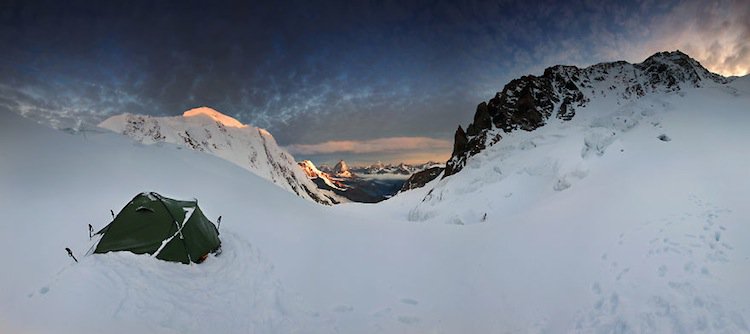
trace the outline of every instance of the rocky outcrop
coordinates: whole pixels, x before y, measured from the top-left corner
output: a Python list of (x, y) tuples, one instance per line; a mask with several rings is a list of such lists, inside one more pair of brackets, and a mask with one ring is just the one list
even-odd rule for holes
[(400, 191), (401, 192), (422, 187), (439, 176), (445, 169), (444, 167), (436, 166), (437, 167), (432, 167), (416, 173), (411, 176), (403, 185)]
[(491, 99), (478, 105), (472, 123), (464, 130), (460, 125), (454, 134), (454, 146), (451, 158), (446, 163), (444, 177), (457, 173), (465, 166), (468, 158), (497, 143), (502, 139), (503, 134), (518, 130), (531, 131), (544, 125), (552, 116), (566, 122), (575, 117), (576, 109), (587, 105), (591, 97), (612, 96), (619, 99), (638, 98), (654, 92), (673, 92), (689, 87), (699, 87), (706, 81), (726, 83), (726, 78), (708, 71), (695, 60), (680, 51), (656, 53), (639, 64), (632, 64), (622, 61), (597, 64), (583, 69), (573, 66), (558, 65), (546, 69), (541, 76), (524, 76), (509, 83)]

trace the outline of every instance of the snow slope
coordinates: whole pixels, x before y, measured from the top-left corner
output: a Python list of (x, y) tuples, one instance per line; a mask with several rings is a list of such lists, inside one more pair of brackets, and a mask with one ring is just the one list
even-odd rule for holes
[(232, 162), (272, 182), (282, 188), (292, 192), (304, 198), (327, 204), (338, 203), (342, 199), (331, 192), (320, 189), (306, 177), (304, 173), (297, 165), (292, 156), (278, 145), (272, 135), (266, 130), (246, 125), (209, 107), (201, 107), (186, 111), (183, 116), (171, 117), (154, 117), (142, 115), (123, 114), (111, 117), (102, 122), (99, 126), (133, 138), (141, 143), (151, 144), (164, 142), (181, 145), (185, 147), (215, 155)]
[[(112, 133), (69, 134), (47, 129), (0, 109), (0, 249), (5, 255), (0, 285), (0, 332), (66, 333), (125, 332), (174, 333), (483, 333), (514, 332), (551, 333), (710, 332), (737, 333), (750, 332), (750, 268), (749, 179), (750, 80), (745, 76), (730, 83), (663, 94), (609, 110), (607, 101), (589, 103), (570, 122), (552, 122), (534, 132), (515, 132), (493, 147), (470, 158), (461, 172), (375, 205), (351, 203), (330, 207), (308, 202), (225, 160), (173, 145), (142, 145)], [(86, 229), (88, 222), (99, 228), (110, 221), (109, 209), (119, 210), (136, 192), (155, 191), (177, 198), (197, 198), (207, 217), (223, 216), (221, 232), (224, 253), (199, 265), (184, 266), (126, 253), (81, 256), (91, 246)], [(64, 247), (71, 247), (79, 259), (78, 265), (66, 256)], [(664, 133), (671, 141), (657, 139)]]
[[(291, 332), (308, 326), (306, 318), (313, 318), (295, 306), (295, 298), (287, 294), (273, 273), (273, 266), (250, 240), (240, 236), (244, 226), (262, 221), (275, 225), (280, 221), (298, 221), (302, 217), (284, 210), (291, 205), (303, 213), (319, 205), (301, 199), (230, 163), (202, 153), (170, 145), (144, 146), (114, 133), (88, 133), (86, 137), (43, 128), (0, 110), (0, 208), (5, 218), (0, 225), (1, 247), (6, 259), (0, 281), (0, 333), (87, 333), (102, 332), (123, 333), (136, 331), (152, 333), (219, 332)], [(148, 190), (159, 191), (166, 195), (184, 199), (198, 198), (204, 213), (214, 221), (218, 215), (224, 215), (221, 233), (224, 250), (220, 260), (210, 259), (200, 266), (188, 266), (154, 260), (148, 256), (120, 253), (101, 256), (83, 256), (91, 244), (83, 230), (89, 222), (98, 230), (110, 221), (109, 210), (119, 211), (135, 193)], [(71, 247), (81, 262), (74, 265), (64, 252), (64, 247)]]

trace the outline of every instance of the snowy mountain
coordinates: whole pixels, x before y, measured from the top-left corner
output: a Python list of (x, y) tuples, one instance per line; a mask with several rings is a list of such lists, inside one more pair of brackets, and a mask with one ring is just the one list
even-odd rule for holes
[(322, 171), (315, 166), (313, 162), (306, 160), (299, 163), (299, 165), (311, 181), (317, 185), (322, 190), (332, 192), (340, 197), (353, 202), (376, 203), (386, 199), (395, 194), (400, 186), (400, 182), (395, 182), (388, 180), (373, 180), (362, 178), (352, 173), (349, 169), (347, 165), (343, 160), (338, 163), (334, 169), (326, 168), (327, 172)]
[(363, 177), (381, 175), (390, 175), (396, 177), (400, 177), (407, 178), (411, 175), (427, 169), (445, 165), (440, 163), (429, 161), (429, 162), (418, 164), (409, 164), (405, 163), (393, 164), (385, 164), (381, 162), (368, 166), (362, 166), (350, 168), (354, 173)]
[[(468, 131), (458, 130), (448, 175), (421, 188), (421, 200), (409, 209), (409, 221), (466, 225), (460, 231), (494, 231), (505, 236), (473, 248), (472, 255), (486, 259), (481, 268), (507, 263), (509, 272), (495, 276), (475, 278), (473, 285), (495, 284), (509, 287), (494, 297), (508, 301), (503, 309), (530, 321), (528, 326), (501, 326), (511, 332), (658, 333), (718, 332), (747, 333), (750, 305), (742, 282), (750, 278), (750, 248), (742, 245), (740, 235), (749, 236), (747, 200), (750, 196), (750, 76), (728, 79), (709, 72), (682, 52), (657, 53), (640, 64), (606, 63), (582, 69), (558, 66), (547, 69), (541, 77), (530, 76), (512, 81), (488, 103), (480, 104)], [(589, 299), (588, 306), (575, 310), (580, 298)], [(499, 262), (489, 253), (500, 250), (504, 254)], [(531, 325), (532, 319), (542, 319), (543, 325)], [(527, 301), (537, 306), (526, 307), (516, 308)], [(504, 319), (515, 324), (520, 319)]]
[[(426, 169), (433, 171), (437, 169), (443, 170), (442, 165), (434, 162), (413, 165), (402, 163), (396, 165), (379, 163), (368, 166), (351, 167), (342, 159), (333, 167), (322, 165), (320, 169), (308, 160), (298, 163), (308, 177), (320, 188), (327, 191), (332, 191), (339, 196), (355, 202), (375, 203), (388, 199), (400, 191), (416, 188), (415, 184), (419, 182), (426, 182), (433, 179), (426, 179), (419, 173)], [(409, 182), (410, 177), (417, 174), (415, 181)], [(408, 187), (404, 189), (405, 183), (409, 183)]]
[(318, 169), (312, 161), (308, 160), (303, 161), (298, 163), (309, 179), (313, 180), (317, 184), (321, 182), (325, 185), (317, 185), (320, 187), (324, 189), (327, 187), (331, 189), (345, 190), (347, 186), (340, 181), (329, 174)]
[(321, 165), (320, 170), (329, 174), (344, 178), (357, 177), (363, 177), (365, 178), (381, 176), (386, 177), (390, 176), (396, 178), (401, 178), (406, 179), (411, 175), (429, 168), (443, 166), (445, 164), (431, 161), (419, 164), (409, 164), (405, 163), (391, 164), (387, 164), (380, 162), (371, 165), (357, 166), (349, 166), (345, 161), (341, 160), (333, 167), (326, 165)]
[[(657, 53), (638, 64), (632, 64), (622, 61), (607, 63), (602, 63), (581, 69), (574, 66), (565, 66), (559, 65), (547, 68), (542, 76), (529, 75), (511, 81), (489, 101), (480, 103), (477, 107), (473, 122), (464, 131), (460, 125), (455, 133), (453, 154), (446, 165), (444, 177), (454, 174), (462, 169), (468, 158), (497, 143), (508, 133), (518, 130), (531, 131), (544, 125), (553, 117), (559, 120), (568, 121), (574, 118), (577, 110), (601, 100), (612, 101), (618, 105), (650, 96), (677, 92), (690, 88), (696, 88), (714, 84), (726, 84), (728, 79), (708, 71), (695, 60), (680, 51)], [(621, 126), (628, 127), (628, 123)]]
[(292, 156), (278, 145), (272, 135), (266, 130), (242, 124), (237, 120), (208, 107), (201, 107), (186, 111), (182, 116), (170, 117), (155, 117), (142, 115), (124, 114), (111, 117), (102, 122), (99, 126), (130, 137), (143, 144), (151, 144), (164, 142), (178, 145), (217, 156), (240, 166), (303, 198), (309, 199), (324, 204), (338, 203), (341, 199), (333, 193), (321, 190), (307, 178), (305, 174), (297, 165)]
[[(621, 145), (623, 138), (642, 131), (664, 132), (663, 118), (675, 109), (695, 111), (696, 115), (685, 112), (695, 119), (702, 117), (716, 117), (716, 108), (743, 95), (748, 77), (729, 79), (709, 72), (696, 61), (680, 51), (657, 53), (638, 65), (624, 62), (602, 63), (582, 69), (571, 66), (555, 66), (545, 69), (543, 76), (525, 76), (510, 82), (487, 103), (483, 102), (478, 105), (474, 119), (465, 132), (460, 125), (456, 131), (453, 154), (446, 166), (442, 180), (411, 213), (411, 219), (417, 221), (432, 218), (435, 214), (433, 209), (465, 195), (447, 195), (454, 186), (469, 191), (462, 183), (476, 173), (485, 173), (484, 177), (470, 182), (495, 183), (517, 174), (546, 175), (553, 179), (552, 190), (561, 191), (587, 176), (591, 163), (609, 151), (612, 144)], [(671, 141), (671, 136), (665, 133), (656, 133), (636, 139), (659, 144)], [(449, 220), (461, 224), (479, 221), (477, 212), (464, 216), (458, 211)], [(712, 102), (703, 111), (689, 105), (696, 99)], [(527, 154), (537, 160), (531, 165), (514, 162)], [(625, 147), (617, 147), (621, 154), (626, 152)], [(471, 167), (472, 171), (461, 173), (465, 167)], [(484, 188), (471, 186), (470, 192)], [(565, 152), (579, 151), (571, 157)], [(557, 151), (549, 152), (554, 147)]]
[(347, 164), (344, 160), (340, 160), (333, 168), (330, 172), (335, 176), (339, 178), (350, 178), (355, 177), (350, 170)]

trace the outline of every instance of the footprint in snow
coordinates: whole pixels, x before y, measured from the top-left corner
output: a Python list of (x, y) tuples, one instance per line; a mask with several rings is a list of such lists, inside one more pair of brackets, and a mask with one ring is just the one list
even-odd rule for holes
[(630, 268), (625, 268), (617, 275), (616, 280), (618, 281), (626, 274), (630, 271)]
[(592, 286), (591, 288), (593, 292), (597, 295), (601, 294), (602, 291), (600, 286), (598, 282), (595, 282)]
[(373, 316), (380, 318), (388, 316), (391, 314), (392, 310), (390, 307), (386, 307), (388, 308), (381, 309), (372, 314), (374, 315)]
[(667, 266), (665, 265), (661, 265), (658, 269), (658, 274), (660, 277), (664, 277), (666, 275), (667, 271)]
[(354, 309), (352, 306), (348, 305), (339, 305), (334, 308), (333, 311), (340, 313), (352, 312)]
[(411, 325), (417, 323), (421, 320), (417, 317), (411, 316), (400, 316), (396, 319), (398, 319), (398, 321), (402, 323)]
[(409, 298), (402, 298), (400, 301), (405, 304), (413, 305), (417, 305), (419, 302), (416, 300)]

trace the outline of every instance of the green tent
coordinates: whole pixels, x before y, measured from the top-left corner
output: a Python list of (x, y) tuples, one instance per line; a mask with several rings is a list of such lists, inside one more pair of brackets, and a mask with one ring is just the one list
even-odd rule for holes
[(148, 253), (160, 260), (179, 262), (186, 264), (191, 262), (200, 263), (211, 253), (219, 252), (221, 243), (218, 237), (219, 232), (212, 222), (205, 217), (198, 206), (197, 201), (180, 201), (164, 197), (154, 192), (138, 194), (120, 211), (113, 221), (96, 234), (103, 234), (93, 253), (106, 253), (112, 251), (128, 251), (138, 254)]

